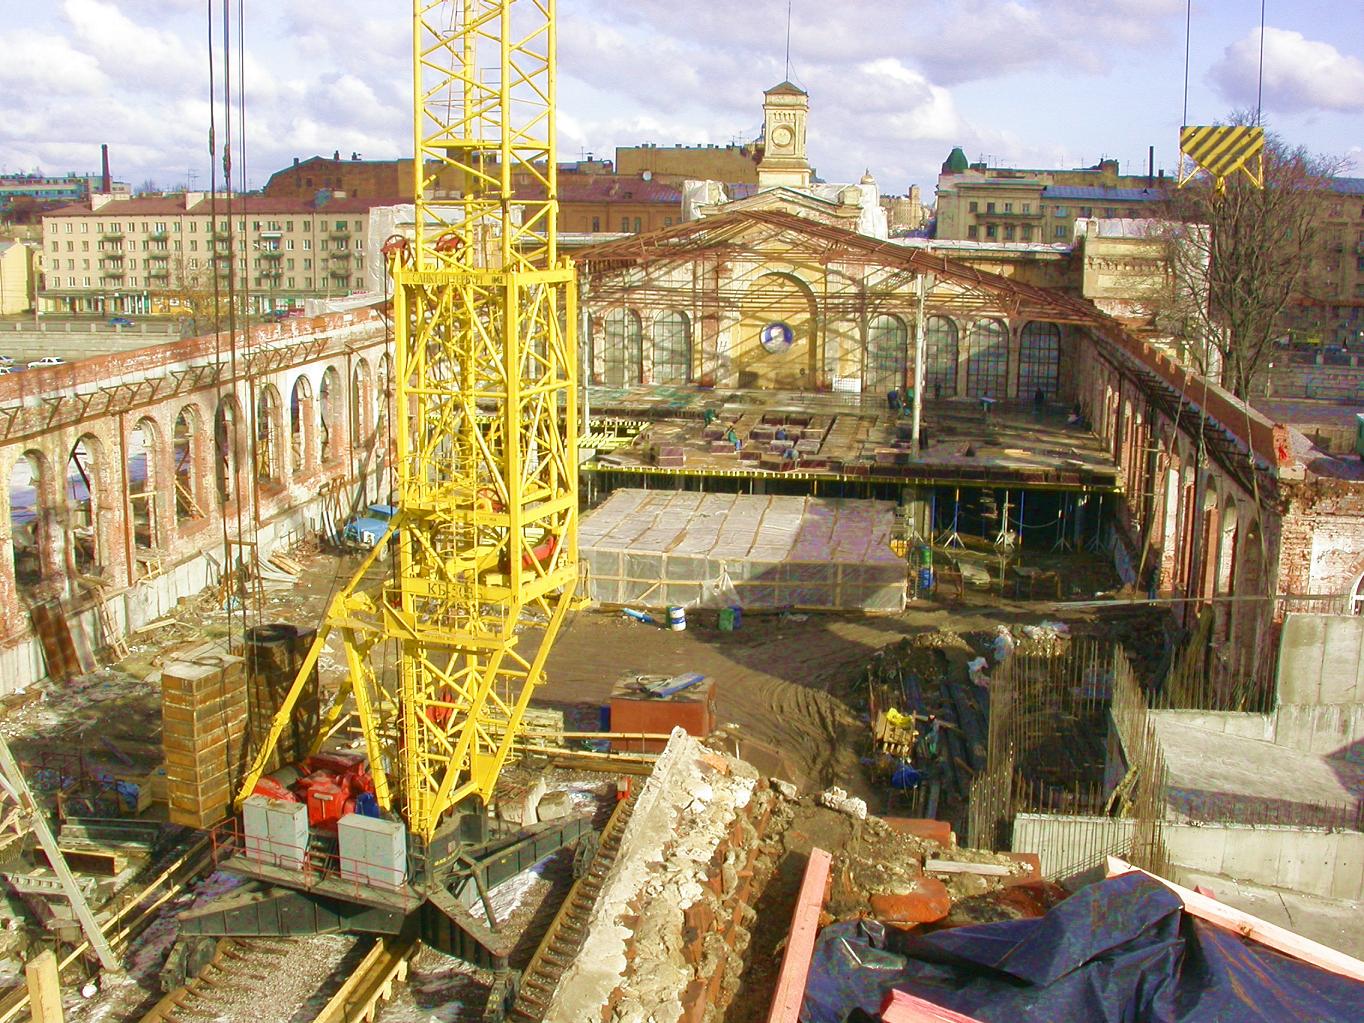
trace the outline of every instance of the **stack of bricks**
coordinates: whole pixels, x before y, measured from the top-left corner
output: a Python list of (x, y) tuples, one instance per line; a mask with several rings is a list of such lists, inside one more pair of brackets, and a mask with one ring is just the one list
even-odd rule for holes
[(170, 822), (199, 829), (211, 826), (226, 817), (245, 763), (247, 720), (247, 683), (243, 660), (213, 645), (203, 645), (164, 665), (162, 673), (162, 723)]
[[(264, 745), (275, 716), (293, 685), (299, 669), (315, 638), (316, 630), (276, 623), (247, 629), (246, 646), (249, 742), (253, 751)], [(318, 671), (315, 664), (291, 714), (289, 726), (284, 729), (264, 767), (267, 773), (304, 759), (318, 728), (320, 708), (319, 704)]]

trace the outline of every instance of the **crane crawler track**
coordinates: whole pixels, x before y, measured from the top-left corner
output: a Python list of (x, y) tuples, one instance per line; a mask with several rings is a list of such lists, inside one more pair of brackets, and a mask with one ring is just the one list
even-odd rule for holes
[(522, 974), (516, 1000), (507, 1018), (514, 1023), (539, 1023), (544, 1017), (559, 981), (580, 951), (586, 938), (588, 922), (609, 871), (615, 863), (624, 829), (633, 811), (637, 796), (633, 795), (628, 799), (618, 803), (604, 829), (594, 854), (581, 875), (571, 888), (561, 908), (551, 922), (540, 945)]

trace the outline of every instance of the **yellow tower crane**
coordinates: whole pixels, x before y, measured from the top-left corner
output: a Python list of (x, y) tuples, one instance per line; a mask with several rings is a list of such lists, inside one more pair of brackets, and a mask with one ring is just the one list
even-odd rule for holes
[[(490, 820), (485, 810), (578, 583), (575, 271), (557, 249), (555, 0), (414, 0), (415, 225), (412, 237), (395, 236), (384, 246), (392, 277), (395, 332), (394, 472), (397, 513), (347, 585), (334, 597), (235, 799), (243, 820), (219, 865), (254, 881), (238, 894), (180, 913), (178, 940), (161, 978), (171, 987), (196, 970), (223, 936), (363, 931), (421, 941), (496, 971), (494, 1007), (514, 992), (507, 937), (498, 931), (487, 889), (571, 842), (586, 856), (596, 845), (589, 817), (570, 817), (512, 832)], [(343, 648), (348, 672), (311, 742), (310, 757), (354, 714), (363, 737), (381, 819), (354, 812), (315, 830), (298, 803), (249, 801), (277, 755), (326, 643), (335, 635)], [(517, 632), (527, 611), (536, 612), (539, 643), (528, 651)], [(486, 921), (468, 911), (477, 897), (484, 902)]]
[[(266, 766), (330, 634), (341, 634), (349, 677), (325, 717), (314, 750), (354, 700), (380, 805), (403, 816), (412, 835), (429, 842), (448, 813), (466, 800), (488, 801), (569, 606), (578, 576), (574, 269), (557, 249), (555, 0), (414, 0), (415, 237), (389, 242), (396, 332), (396, 517), (347, 586), (334, 597), (306, 659), (244, 781), (237, 805), (249, 797)], [(519, 650), (517, 628), (524, 611), (534, 608), (547, 620), (535, 652)], [(397, 540), (392, 574), (372, 578), (391, 537)], [(383, 648), (396, 651), (396, 671), (383, 672)]]

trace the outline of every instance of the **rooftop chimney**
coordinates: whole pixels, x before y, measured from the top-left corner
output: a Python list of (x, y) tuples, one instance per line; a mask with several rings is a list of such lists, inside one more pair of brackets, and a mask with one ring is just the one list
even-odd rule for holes
[(108, 144), (102, 144), (101, 148), (102, 152), (102, 166), (101, 189), (103, 193), (108, 194), (112, 192), (112, 186), (109, 161), (109, 149)]

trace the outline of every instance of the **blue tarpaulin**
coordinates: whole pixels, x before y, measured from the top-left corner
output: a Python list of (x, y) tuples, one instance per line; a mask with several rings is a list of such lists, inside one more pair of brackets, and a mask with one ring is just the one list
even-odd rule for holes
[(843, 1023), (856, 1007), (876, 1016), (885, 994), (895, 988), (987, 1023), (1224, 1023), (1286, 1023), (1310, 1019), (1322, 1023), (1358, 1023), (1364, 1016), (1364, 984), (1311, 966), (1184, 913), (1178, 896), (1151, 878), (1133, 872), (1082, 889), (1041, 917), (949, 929), (923, 935), (908, 934), (867, 921), (838, 923), (823, 929), (817, 942), (800, 1019), (805, 1023)]

